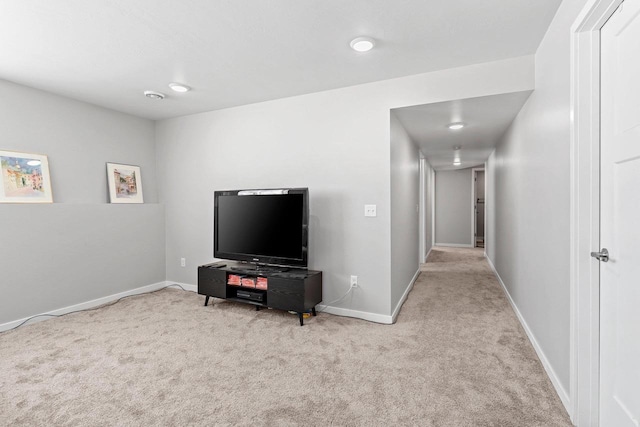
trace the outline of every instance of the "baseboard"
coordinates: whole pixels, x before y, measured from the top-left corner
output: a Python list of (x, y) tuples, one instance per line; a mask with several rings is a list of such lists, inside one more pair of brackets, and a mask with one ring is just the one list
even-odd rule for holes
[(181, 287), (186, 291), (196, 292), (196, 294), (198, 290), (197, 285), (188, 284), (179, 282), (172, 281), (168, 281), (166, 282), (168, 286), (175, 285)]
[(393, 320), (391, 316), (349, 309), (329, 306), (319, 304), (316, 309), (321, 312), (347, 317), (351, 317), (374, 322), (384, 324), (392, 324)]
[(536, 353), (553, 385), (565, 408), (570, 417), (572, 417), (572, 409), (570, 397), (566, 390), (564, 388), (542, 349), (538, 343), (535, 337), (511, 296), (507, 288), (496, 269), (490, 258), (485, 255), (486, 259), (489, 265), (499, 282), (516, 315), (527, 335)]
[(426, 263), (429, 256), (433, 248), (433, 244), (429, 249), (424, 257), (424, 260), (423, 258), (422, 263)]
[(446, 243), (435, 243), (434, 246), (451, 247), (470, 248), (474, 248), (474, 245), (472, 244), (464, 244)]
[(400, 300), (396, 306), (392, 314), (392, 323), (395, 323), (398, 315), (402, 306), (406, 300), (410, 291), (412, 290), (415, 283), (420, 274), (420, 269), (418, 269), (407, 287)]
[[(24, 318), (8, 322), (0, 325), (0, 332), (12, 329), (33, 317), (27, 324), (35, 323), (52, 318), (48, 315), (58, 316), (72, 312), (84, 310), (96, 307), (119, 299), (128, 296), (152, 292), (163, 288), (173, 283), (164, 281), (152, 284), (103, 297), (89, 301), (42, 313), (35, 314)], [(34, 317), (35, 316), (42, 316), (40, 317)]]

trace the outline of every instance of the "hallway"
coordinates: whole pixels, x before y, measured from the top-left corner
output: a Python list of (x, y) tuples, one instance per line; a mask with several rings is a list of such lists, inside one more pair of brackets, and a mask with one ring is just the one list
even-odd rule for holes
[(525, 333), (515, 315), (501, 287), (485, 259), (481, 248), (472, 249), (443, 247), (433, 247), (426, 263), (421, 265), (421, 273), (399, 317), (399, 323), (408, 320), (405, 316), (421, 316), (416, 321), (422, 324), (421, 329), (430, 331), (425, 359), (428, 365), (440, 365), (437, 370), (441, 372), (439, 392), (457, 403), (461, 426), (472, 420), (471, 425), (570, 426), (569, 418)]

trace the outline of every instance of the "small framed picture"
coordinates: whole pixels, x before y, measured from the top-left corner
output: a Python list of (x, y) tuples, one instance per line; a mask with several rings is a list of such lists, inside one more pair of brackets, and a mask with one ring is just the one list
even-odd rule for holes
[(110, 199), (110, 203), (143, 203), (143, 197), (140, 167), (131, 165), (111, 163), (107, 163), (107, 178), (109, 187)]
[(0, 151), (0, 203), (53, 203), (49, 169), (47, 156), (43, 155), (8, 151)]

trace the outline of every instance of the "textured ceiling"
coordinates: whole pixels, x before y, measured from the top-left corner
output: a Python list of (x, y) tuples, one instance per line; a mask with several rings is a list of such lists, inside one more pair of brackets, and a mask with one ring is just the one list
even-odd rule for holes
[[(431, 71), (531, 54), (535, 52), (561, 0), (459, 0), (453, 1), (431, 0), (268, 0), (185, 0), (181, 1), (135, 0), (2, 0), (0, 4), (0, 78), (143, 117), (161, 119)], [(366, 54), (351, 51), (349, 41), (359, 35), (369, 35), (377, 40), (377, 48)], [(166, 85), (174, 80), (193, 86), (193, 91), (186, 94), (173, 94)], [(153, 101), (142, 96), (145, 90), (161, 91), (170, 95), (163, 101)]]

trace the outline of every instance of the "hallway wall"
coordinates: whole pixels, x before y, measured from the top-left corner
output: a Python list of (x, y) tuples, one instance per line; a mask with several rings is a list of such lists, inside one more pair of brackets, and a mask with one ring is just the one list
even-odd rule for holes
[(391, 188), (390, 199), (391, 243), (391, 312), (395, 312), (402, 297), (410, 285), (419, 268), (419, 214), (418, 210), (419, 202), (419, 172), (420, 152), (392, 110), (390, 116), (390, 182)]
[(472, 232), (472, 195), (471, 191), (472, 173), (471, 168), (455, 170), (438, 170), (435, 174), (435, 245), (473, 247), (471, 236)]
[(485, 237), (485, 220), (486, 214), (485, 209), (486, 205), (485, 184), (485, 171), (476, 171), (474, 202), (476, 205), (475, 230), (476, 240), (480, 240), (484, 241)]
[(426, 159), (422, 159), (424, 168), (423, 173), (424, 179), (421, 192), (423, 199), (422, 205), (424, 209), (423, 215), (422, 236), (424, 236), (424, 246), (420, 255), (420, 263), (426, 262), (426, 258), (434, 244), (434, 227), (433, 227), (435, 191), (435, 172), (431, 165)]
[(496, 199), (498, 196), (495, 191), (495, 172), (496, 154), (494, 150), (487, 160), (485, 171), (485, 198), (486, 220), (485, 243), (485, 253), (489, 260), (495, 260), (495, 246), (496, 226), (495, 213)]
[(570, 293), (569, 284), (570, 204), (569, 200), (570, 184), (570, 28), (586, 0), (565, 0), (561, 5), (536, 54), (536, 88), (488, 161), (488, 187), (494, 196), (492, 208), (488, 210), (488, 256), (494, 265), (511, 297), (565, 406), (569, 408), (570, 358)]

